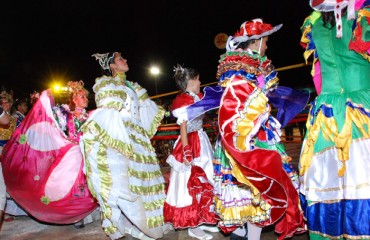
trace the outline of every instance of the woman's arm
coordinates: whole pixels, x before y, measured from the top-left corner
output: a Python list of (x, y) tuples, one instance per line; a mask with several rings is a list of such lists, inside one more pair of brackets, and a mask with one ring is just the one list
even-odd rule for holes
[(180, 137), (182, 145), (184, 146), (188, 145), (187, 130), (187, 121), (183, 121), (180, 125)]
[(191, 163), (193, 159), (193, 155), (191, 147), (188, 145), (187, 126), (187, 121), (183, 121), (180, 125), (180, 137), (183, 148), (183, 157), (185, 165), (191, 165)]

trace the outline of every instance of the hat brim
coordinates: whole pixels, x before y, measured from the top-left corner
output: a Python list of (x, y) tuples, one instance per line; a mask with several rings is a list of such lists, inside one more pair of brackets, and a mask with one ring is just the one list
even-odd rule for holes
[[(334, 11), (337, 5), (338, 5), (337, 1), (335, 0), (310, 0), (310, 6), (315, 10), (321, 12), (329, 12)], [(343, 1), (338, 4), (340, 5), (343, 7), (347, 5), (348, 5), (348, 1)]]
[(240, 43), (243, 42), (250, 40), (254, 40), (259, 39), (263, 37), (268, 36), (277, 31), (284, 25), (282, 24), (280, 24), (274, 27), (270, 30), (263, 33), (259, 35), (247, 36), (240, 36), (233, 38), (233, 41), (236, 42)]

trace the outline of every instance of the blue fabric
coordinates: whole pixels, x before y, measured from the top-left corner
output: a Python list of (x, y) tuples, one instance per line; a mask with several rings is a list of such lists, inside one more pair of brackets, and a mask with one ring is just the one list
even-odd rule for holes
[(304, 109), (307, 104), (310, 95), (307, 90), (295, 90), (291, 88), (287, 87), (279, 86), (275, 90), (268, 92), (267, 96), (270, 102), (274, 107), (278, 109), (276, 118), (280, 122), (282, 129), (300, 112)]
[(323, 233), (333, 237), (345, 235), (346, 234), (350, 236), (370, 236), (370, 200), (368, 199), (363, 200), (359, 199), (353, 200), (343, 200), (333, 203), (317, 203), (307, 204), (306, 200), (302, 194), (301, 196), (301, 204), (302, 208), (305, 212), (305, 216), (307, 217), (307, 224), (310, 231)]
[(7, 140), (0, 140), (0, 146), (3, 146), (1, 147), (5, 146), (5, 144), (9, 141)]
[(219, 108), (220, 104), (220, 102), (223, 92), (223, 88), (219, 86), (214, 86), (212, 87), (208, 86), (204, 88), (204, 94), (203, 98), (199, 101), (187, 107), (187, 112), (189, 121), (204, 113), (213, 109)]
[(360, 111), (361, 113), (362, 114), (368, 117), (370, 117), (370, 111), (367, 111), (364, 107), (356, 105), (355, 106), (352, 102), (348, 102), (345, 104), (353, 109), (356, 109)]
[(222, 74), (219, 79), (219, 82), (223, 82), (225, 79), (229, 79), (235, 75), (238, 76), (242, 76), (248, 80), (252, 81), (253, 82), (257, 82), (257, 78), (255, 74), (252, 74), (247, 72), (243, 69), (239, 69), (241, 70), (229, 70)]

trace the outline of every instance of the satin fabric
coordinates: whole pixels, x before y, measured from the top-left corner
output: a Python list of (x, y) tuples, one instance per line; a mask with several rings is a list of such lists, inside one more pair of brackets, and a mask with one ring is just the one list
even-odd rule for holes
[[(188, 133), (188, 143), (190, 147), (191, 145), (191, 151), (194, 159), (195, 158), (199, 158), (200, 156), (200, 148), (201, 148), (198, 132), (190, 132), (192, 133)], [(184, 163), (184, 159), (183, 146), (181, 142), (182, 141), (177, 141), (173, 149), (172, 155), (174, 156), (179, 163)]]
[(320, 71), (316, 71), (313, 76), (320, 72), (322, 79), (322, 91), (312, 104), (307, 123), (307, 134), (303, 143), (300, 161), (301, 198), (307, 219), (311, 239), (370, 239), (369, 218), (370, 180), (369, 174), (370, 170), (370, 134), (369, 130), (370, 118), (370, 83), (369, 42), (368, 33), (370, 29), (369, 21), (370, 17), (369, 1), (365, 1), (364, 5), (356, 14), (356, 20), (343, 19), (343, 38), (335, 38), (336, 29), (325, 28), (320, 13), (314, 13), (304, 21), (302, 39), (307, 45), (305, 56), (307, 59), (313, 52), (315, 61), (321, 63), (315, 68), (320, 67)]
[(65, 224), (74, 223), (82, 219), (94, 210), (98, 206), (87, 187), (86, 180), (83, 170), (84, 165), (82, 155), (80, 150), (78, 144), (69, 141), (64, 133), (60, 128), (53, 115), (52, 108), (52, 97), (49, 91), (44, 91), (22, 123), (15, 131), (3, 151), (2, 165), (7, 191), (16, 202), (29, 214), (40, 221), (59, 224)]
[(280, 124), (281, 124), (281, 128), (284, 128), (297, 114), (301, 112), (301, 110), (305, 108), (308, 102), (310, 95), (308, 91), (304, 90), (295, 90), (288, 87), (279, 86), (271, 92), (270, 90), (267, 94), (269, 101), (274, 107), (278, 109), (276, 117)]
[(204, 94), (203, 98), (199, 101), (187, 107), (186, 109), (188, 117), (188, 120), (192, 120), (198, 116), (204, 114), (208, 111), (219, 108), (220, 102), (222, 95), (223, 91), (222, 87), (218, 86), (212, 86), (214, 87), (207, 86), (203, 89), (204, 93)]
[[(213, 202), (213, 166), (212, 162), (213, 154), (213, 150), (206, 132), (202, 130), (203, 115), (199, 115), (187, 122), (187, 131), (188, 143), (192, 151), (193, 157), (191, 165), (185, 165), (183, 158), (183, 147), (180, 136), (176, 140), (173, 151), (166, 161), (171, 167), (167, 196), (164, 208), (165, 223), (170, 223), (176, 228), (183, 228), (196, 227), (202, 224), (216, 224)], [(177, 122), (181, 122), (187, 119), (187, 107), (177, 104), (172, 105), (179, 108), (173, 109), (174, 114), (177, 118)], [(199, 100), (195, 98), (188, 102), (190, 94), (180, 94), (175, 98), (174, 103), (183, 103), (187, 102), (188, 107), (203, 101), (203, 99), (195, 103), (193, 102)]]
[[(257, 225), (262, 226), (270, 225), (276, 223), (275, 231), (280, 234), (279, 239), (283, 239), (305, 231), (305, 225), (302, 212), (299, 206), (299, 199), (297, 191), (290, 178), (285, 171), (283, 165), (283, 161), (287, 161), (288, 156), (283, 152), (278, 151), (278, 146), (273, 150), (268, 150), (279, 143), (280, 139), (280, 123), (273, 118), (270, 114), (271, 109), (268, 103), (269, 100), (267, 94), (276, 83), (277, 79), (266, 77), (264, 78), (272, 82), (266, 82), (264, 88), (257, 88), (253, 82), (243, 76), (233, 75), (225, 86), (219, 113), (219, 123), (222, 142), (225, 149), (225, 154), (229, 156), (232, 174), (240, 183), (245, 185), (252, 189), (252, 197), (258, 200), (256, 207), (259, 206), (264, 209), (270, 211), (268, 218), (262, 213), (260, 219), (256, 218), (252, 215), (250, 219), (242, 219), (242, 221), (250, 221)], [(225, 225), (224, 231), (232, 231), (233, 227)], [(271, 73), (267, 76), (277, 76)], [(243, 214), (250, 214), (246, 212)]]
[(89, 117), (81, 128), (83, 133), (80, 143), (85, 159), (85, 166), (89, 189), (99, 202), (101, 208), (102, 226), (106, 234), (112, 239), (118, 239), (125, 235), (125, 227), (124, 218), (128, 218), (142, 233), (151, 238), (163, 238), (163, 206), (165, 199), (165, 188), (164, 181), (154, 149), (150, 141), (164, 115), (164, 109), (148, 98), (147, 91), (136, 82), (125, 82), (125, 75), (118, 75), (114, 77), (104, 76), (97, 78), (94, 86), (95, 98), (98, 107)]

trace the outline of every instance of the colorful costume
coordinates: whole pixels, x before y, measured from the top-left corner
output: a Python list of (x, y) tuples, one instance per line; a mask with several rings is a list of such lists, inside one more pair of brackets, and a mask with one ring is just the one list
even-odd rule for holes
[(26, 116), (21, 113), (22, 112), (16, 111), (13, 115), (14, 118), (16, 118), (16, 126), (17, 128), (24, 119), (25, 117)]
[(199, 102), (202, 97), (201, 93), (197, 95), (193, 93), (181, 93), (174, 100), (172, 106), (172, 113), (177, 119), (179, 126), (183, 121), (187, 121), (187, 130), (188, 142), (191, 149), (193, 158), (192, 165), (188, 165), (184, 164), (183, 147), (180, 136), (175, 143), (172, 154), (167, 158), (167, 162), (171, 167), (171, 171), (166, 202), (164, 206), (165, 222), (169, 222), (176, 228), (183, 228), (196, 227), (202, 224), (216, 224), (216, 222), (213, 205), (213, 166), (212, 162), (213, 156), (213, 150), (207, 134), (203, 129), (203, 114), (189, 121), (188, 117), (187, 108), (195, 102)]
[(13, 116), (9, 116), (9, 123), (5, 126), (4, 127), (0, 127), (0, 157), (4, 148), (6, 143), (8, 142), (12, 135), (16, 127), (17, 121), (15, 117)]
[[(304, 231), (305, 227), (303, 220), (303, 215), (299, 207), (298, 186), (298, 176), (289, 162), (291, 158), (286, 154), (284, 146), (280, 142), (280, 122), (270, 114), (271, 108), (269, 104), (269, 93), (275, 91), (278, 81), (277, 74), (268, 58), (250, 50), (245, 51), (235, 50), (234, 43), (240, 38), (246, 38), (238, 41), (243, 42), (249, 38), (242, 32), (249, 28), (248, 24), (243, 24), (240, 33), (236, 33), (236, 38), (229, 38), (229, 51), (222, 55), (218, 65), (217, 77), (221, 86), (225, 88), (221, 101), (219, 112), (219, 122), (220, 138), (216, 144), (215, 153), (215, 209), (221, 219), (220, 224), (224, 231), (231, 231), (246, 222), (250, 222), (260, 226), (270, 225), (276, 223), (275, 231), (280, 234), (279, 239), (290, 237), (294, 234)], [(298, 113), (305, 105), (308, 98), (307, 94), (300, 99), (296, 99), (300, 107), (291, 111)], [(262, 31), (269, 34), (274, 30), (271, 26), (266, 24)], [(256, 39), (263, 37), (263, 34), (256, 34)], [(286, 97), (280, 96), (282, 102)], [(290, 110), (287, 104), (285, 110)]]
[(39, 100), (35, 104), (22, 123), (15, 131), (4, 149), (3, 154), (2, 164), (7, 191), (11, 196), (21, 207), (38, 220), (51, 223), (64, 224), (77, 222), (86, 216), (98, 206), (89, 192), (83, 170), (84, 163), (79, 145), (70, 141), (63, 131), (59, 124), (62, 119), (58, 119), (54, 116), (53, 105), (53, 99), (49, 91), (44, 91)]
[[(312, 73), (319, 96), (314, 101), (308, 117), (306, 137), (303, 144), (300, 161), (300, 170), (302, 202), (310, 232), (310, 239), (370, 239), (370, 106), (370, 39), (368, 38), (370, 30), (370, 1), (356, 1), (356, 6), (347, 6), (348, 16), (352, 15), (350, 11), (356, 9), (354, 21), (345, 17), (337, 19), (337, 24), (341, 28), (329, 28), (323, 26), (323, 18), (320, 12), (314, 12), (306, 19), (302, 28), (303, 32), (301, 43), (306, 49), (305, 56), (306, 60), (313, 53), (314, 63)], [(348, 5), (348, 1), (343, 1), (338, 8), (335, 4), (330, 11), (340, 11)], [(322, 4), (313, 7), (320, 10)]]
[[(6, 187), (4, 181), (2, 169), (1, 162), (0, 164), (0, 211), (4, 211), (6, 202)], [(5, 112), (0, 106), (0, 118), (4, 116)], [(1, 153), (0, 155), (1, 157)]]
[(113, 240), (124, 236), (126, 230), (123, 221), (124, 215), (146, 235), (153, 238), (163, 238), (163, 205), (165, 200), (164, 181), (154, 149), (151, 144), (150, 139), (154, 134), (164, 115), (164, 110), (149, 99), (145, 89), (141, 88), (137, 83), (125, 81), (125, 75), (118, 75), (114, 77), (105, 76), (97, 78), (94, 86), (95, 98), (97, 108), (90, 116), (82, 127), (83, 135), (81, 139), (81, 145), (84, 150), (86, 173), (90, 190), (98, 200), (102, 211), (102, 225), (105, 231)]

